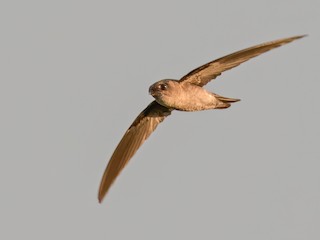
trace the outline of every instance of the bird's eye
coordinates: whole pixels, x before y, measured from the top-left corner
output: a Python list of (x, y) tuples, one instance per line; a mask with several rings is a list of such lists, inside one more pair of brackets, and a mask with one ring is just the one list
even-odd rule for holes
[(159, 87), (161, 90), (166, 90), (168, 88), (167, 84), (160, 84)]

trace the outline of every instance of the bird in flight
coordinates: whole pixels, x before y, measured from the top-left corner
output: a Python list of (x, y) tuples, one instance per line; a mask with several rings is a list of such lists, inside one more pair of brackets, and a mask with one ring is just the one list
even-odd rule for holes
[(125, 133), (123, 137), (113, 153), (103, 175), (99, 190), (98, 199), (101, 204), (101, 202), (118, 175), (143, 143), (163, 120), (170, 115), (173, 110), (188, 111), (198, 111), (212, 109), (222, 109), (230, 107), (232, 103), (239, 101), (238, 99), (224, 97), (208, 91), (202, 87), (220, 75), (225, 71), (235, 67), (248, 60), (272, 49), (283, 45), (306, 36), (302, 35), (268, 42), (238, 51), (210, 62), (193, 70), (179, 80), (167, 79), (159, 81), (151, 85), (148, 92), (155, 98), (137, 117)]

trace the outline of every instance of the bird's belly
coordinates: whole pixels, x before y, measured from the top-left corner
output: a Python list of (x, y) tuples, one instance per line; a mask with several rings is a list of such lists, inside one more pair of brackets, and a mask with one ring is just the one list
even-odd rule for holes
[(204, 91), (198, 91), (192, 92), (189, 94), (185, 94), (180, 100), (175, 103), (175, 109), (183, 111), (198, 111), (211, 109), (215, 108), (217, 104), (217, 100), (211, 93), (206, 91), (207, 90), (201, 89)]

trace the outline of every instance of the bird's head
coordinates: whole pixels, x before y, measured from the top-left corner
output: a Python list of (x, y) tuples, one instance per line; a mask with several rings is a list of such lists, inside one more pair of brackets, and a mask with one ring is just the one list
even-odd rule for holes
[(149, 89), (149, 94), (153, 96), (156, 100), (156, 101), (162, 105), (169, 107), (170, 107), (170, 99), (174, 97), (176, 95), (176, 91), (178, 91), (179, 87), (178, 88), (179, 84), (176, 80), (172, 80), (166, 79), (165, 80), (161, 80), (151, 85)]

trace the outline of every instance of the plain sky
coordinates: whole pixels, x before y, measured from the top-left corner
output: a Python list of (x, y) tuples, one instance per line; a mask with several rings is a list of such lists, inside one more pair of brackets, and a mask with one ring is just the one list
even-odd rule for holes
[[(50, 1), (18, 1), (0, 2), (0, 104), (1, 114), (0, 139), (1, 143), (0, 160), (0, 239), (78, 239), (141, 239), (157, 239), (281, 240), (320, 239), (320, 151), (319, 144), (320, 126), (319, 90), (320, 28), (319, 0), (227, 1), (223, 0), (193, 1), (78, 1), (63, 0)], [(161, 124), (130, 162), (111, 189), (102, 204), (98, 204), (97, 193), (102, 174), (113, 151), (125, 131), (139, 113), (153, 98), (147, 94), (150, 84), (164, 78), (178, 79), (191, 70), (211, 60), (244, 48), (267, 41), (300, 34), (309, 34), (309, 36), (267, 53), (227, 72), (205, 87), (209, 90), (228, 97), (239, 98), (243, 100), (228, 109), (190, 113), (175, 112)]]

